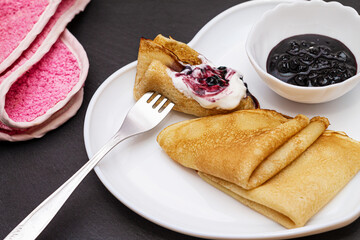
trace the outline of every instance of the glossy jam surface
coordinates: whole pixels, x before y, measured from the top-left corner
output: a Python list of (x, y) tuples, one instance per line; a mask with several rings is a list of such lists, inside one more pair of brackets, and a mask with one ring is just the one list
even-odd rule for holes
[(203, 66), (197, 66), (193, 68), (187, 65), (183, 71), (175, 74), (176, 77), (182, 77), (183, 81), (190, 87), (197, 96), (213, 96), (224, 90), (229, 84), (229, 78), (235, 73), (231, 69), (228, 76), (226, 76), (229, 70), (225, 67), (214, 68), (208, 65)]
[(287, 83), (299, 86), (312, 87), (325, 86), (342, 82), (356, 74), (357, 70), (357, 65), (356, 60), (352, 52), (341, 42), (335, 39), (323, 35), (313, 34), (305, 34), (303, 35), (297, 35), (283, 40), (271, 50), (267, 60), (267, 72), (277, 78)]
[(214, 108), (230, 110), (238, 106), (242, 98), (247, 97), (247, 89), (242, 79), (242, 75), (233, 69), (222, 66), (217, 67), (200, 54), (198, 59), (201, 59), (201, 64), (197, 65), (184, 64), (184, 69), (179, 72), (168, 70), (168, 73), (171, 78), (176, 89), (183, 93), (186, 97), (191, 98), (198, 102), (202, 107), (210, 109)]

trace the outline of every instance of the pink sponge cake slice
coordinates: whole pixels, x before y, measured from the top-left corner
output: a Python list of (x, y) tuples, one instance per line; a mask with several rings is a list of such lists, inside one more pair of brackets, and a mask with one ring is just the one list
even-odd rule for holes
[(0, 74), (13, 63), (22, 53), (33, 42), (36, 37), (43, 29), (51, 17), (55, 12), (61, 0), (16, 0), (12, 1), (6, 0), (0, 0)]
[[(17, 58), (15, 62), (0, 75), (0, 85), (6, 85), (10, 84), (20, 77), (42, 58), (50, 49), (51, 47), (57, 40), (66, 27), (66, 26), (72, 19), (75, 15), (84, 9), (90, 0), (62, 0), (55, 13), (48, 22), (42, 31), (25, 51), (23, 52), (21, 56)], [(27, 24), (26, 22), (23, 24)]]
[(88, 73), (89, 63), (86, 53), (81, 45), (69, 31), (65, 30), (47, 54), (25, 74), (12, 82), (7, 82), (0, 86), (0, 121), (11, 128), (30, 128), (43, 123), (55, 113), (65, 106), (76, 93), (82, 88)]
[(61, 109), (55, 113), (47, 120), (43, 123), (39, 125), (30, 128), (24, 129), (15, 129), (11, 128), (0, 122), (0, 141), (10, 141), (12, 142), (29, 140), (35, 138), (40, 138), (48, 132), (55, 129), (64, 123), (76, 114), (82, 103), (84, 90), (82, 89), (77, 93), (76, 93), (68, 103)]

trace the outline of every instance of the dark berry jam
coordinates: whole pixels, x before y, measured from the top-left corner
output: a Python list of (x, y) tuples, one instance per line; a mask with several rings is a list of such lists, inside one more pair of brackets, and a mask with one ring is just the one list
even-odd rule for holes
[(194, 93), (199, 96), (213, 96), (224, 90), (229, 84), (229, 80), (233, 74), (228, 68), (222, 66), (217, 68), (204, 64), (193, 66), (187, 65), (184, 70), (175, 74), (176, 77), (181, 77), (186, 85), (191, 88)]
[(326, 86), (332, 84), (339, 83), (355, 75), (357, 71), (357, 65), (355, 57), (349, 49), (341, 42), (335, 39), (326, 36), (315, 34), (305, 34), (303, 35), (297, 35), (283, 40), (271, 50), (267, 60), (267, 72), (277, 78), (287, 83), (300, 86)]

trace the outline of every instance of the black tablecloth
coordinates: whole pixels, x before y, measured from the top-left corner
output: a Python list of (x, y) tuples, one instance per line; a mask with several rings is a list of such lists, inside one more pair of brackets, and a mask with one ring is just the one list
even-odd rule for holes
[[(82, 44), (87, 52), (90, 63), (89, 75), (86, 82), (84, 103), (76, 116), (57, 129), (47, 134), (43, 138), (19, 143), (0, 142), (0, 238), (5, 237), (15, 226), (87, 161), (83, 137), (83, 126), (86, 110), (91, 97), (104, 80), (115, 71), (130, 62), (136, 60), (140, 37), (154, 38), (159, 32), (166, 36), (172, 35), (175, 39), (185, 42), (190, 41), (197, 32), (211, 19), (226, 9), (244, 1), (234, 0), (223, 1), (213, 0), (152, 1), (142, 0), (92, 0), (84, 12), (80, 14), (69, 24), (68, 28)], [(163, 228), (141, 217), (130, 210), (115, 198), (104, 186), (97, 177), (95, 173), (91, 172), (69, 199), (53, 220), (38, 238), (41, 239), (141, 239), (196, 239)], [(346, 227), (317, 235), (302, 238), (307, 240), (320, 239), (329, 240), (333, 239), (350, 240), (360, 239), (360, 219)], [(360, 2), (355, 0), (341, 0), (343, 4), (352, 6), (360, 13)]]

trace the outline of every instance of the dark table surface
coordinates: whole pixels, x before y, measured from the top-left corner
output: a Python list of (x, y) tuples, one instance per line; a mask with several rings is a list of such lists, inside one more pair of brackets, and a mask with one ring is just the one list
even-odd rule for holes
[[(69, 24), (68, 28), (82, 44), (87, 52), (90, 63), (89, 75), (86, 82), (84, 103), (76, 116), (57, 129), (47, 134), (42, 138), (19, 143), (0, 142), (0, 238), (4, 238), (15, 226), (87, 161), (83, 137), (83, 124), (86, 111), (89, 101), (96, 90), (108, 76), (128, 63), (136, 60), (139, 41), (140, 37), (152, 38), (161, 33), (166, 36), (170, 35), (179, 41), (188, 42), (211, 19), (226, 9), (244, 1), (234, 0), (223, 1), (213, 0), (184, 0), (180, 1), (170, 0), (165, 1), (129, 0), (92, 0), (84, 12), (80, 14)], [(53, 220), (37, 239), (150, 239), (197, 239), (193, 237), (183, 235), (161, 227), (141, 217), (130, 210), (115, 198), (103, 185), (94, 172), (91, 172), (76, 190)], [(321, 239), (355, 240), (360, 238), (360, 218), (346, 227), (317, 235), (301, 238), (306, 240)], [(360, 13), (360, 1), (354, 0), (340, 0), (345, 5), (353, 6)]]

